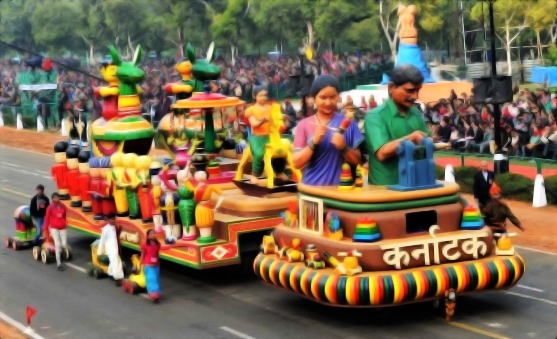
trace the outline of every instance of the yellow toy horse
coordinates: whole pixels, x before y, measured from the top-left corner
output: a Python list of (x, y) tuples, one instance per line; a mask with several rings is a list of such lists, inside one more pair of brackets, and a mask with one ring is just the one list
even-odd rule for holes
[(131, 256), (132, 266), (132, 273), (129, 278), (124, 280), (122, 284), (124, 291), (132, 295), (140, 292), (146, 288), (146, 282), (142, 266), (140, 261), (140, 257), (136, 254)]
[[(290, 168), (297, 181), (301, 181), (301, 172), (293, 166), (292, 153), (293, 148), (290, 140), (280, 137), (281, 130), (284, 130), (285, 125), (284, 124), (283, 114), (281, 112), (281, 107), (279, 103), (274, 103), (271, 109), (271, 113), (269, 137), (269, 142), (266, 146), (266, 150), (264, 158), (264, 172), (267, 178), (267, 188), (274, 188), (274, 183), (275, 173), (271, 163), (272, 159), (286, 158), (286, 163)], [(249, 143), (243, 153), (243, 155), (237, 169), (235, 180), (242, 180), (244, 167), (247, 161), (252, 160), (252, 155)]]

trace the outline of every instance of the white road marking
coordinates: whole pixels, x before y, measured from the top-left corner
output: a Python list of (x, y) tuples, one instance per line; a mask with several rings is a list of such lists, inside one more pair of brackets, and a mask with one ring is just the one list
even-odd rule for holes
[(533, 291), (543, 293), (541, 292), (545, 292), (544, 290), (528, 286), (519, 284), (515, 286), (517, 287), (530, 290)]
[(0, 311), (0, 319), (4, 321), (14, 327), (20, 330), (21, 331), (27, 331), (29, 332), (26, 332), (27, 336), (33, 339), (45, 339), (45, 338), (33, 331), (29, 331), (28, 328), (28, 327), (18, 322), (10, 317), (6, 314)]
[(545, 254), (555, 256), (557, 256), (557, 253), (548, 251), (541, 250), (533, 248), (523, 246), (515, 245), (513, 246), (520, 249), (521, 249), (530, 251)]
[(245, 339), (255, 339), (255, 338), (238, 331), (228, 327), (224, 326), (220, 327), (221, 330), (228, 332), (238, 337)]
[(86, 269), (77, 265), (70, 263), (65, 263), (65, 265), (69, 267), (79, 271), (83, 273), (86, 273)]
[(530, 299), (542, 302), (555, 306), (557, 306), (557, 302), (555, 301), (550, 300), (542, 298), (539, 298), (531, 296), (524, 294), (514, 292), (510, 291), (505, 291), (504, 293), (511, 295), (528, 299)]
[(146, 299), (150, 300), (150, 296), (149, 298), (148, 294), (144, 293), (138, 293), (138, 295)]
[(495, 328), (503, 328), (508, 327), (504, 325), (499, 323), (485, 323), (487, 326)]
[(21, 166), (19, 165), (5, 162), (1, 162), (0, 164), (9, 166), (14, 167), (21, 168)]
[(8, 188), (0, 187), (0, 190), (13, 194), (27, 198), (32, 198), (32, 195), (31, 195), (24, 193), (9, 189)]

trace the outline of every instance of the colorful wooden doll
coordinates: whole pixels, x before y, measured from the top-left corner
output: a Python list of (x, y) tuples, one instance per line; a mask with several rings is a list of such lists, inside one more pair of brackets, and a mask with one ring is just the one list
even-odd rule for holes
[(68, 200), (69, 196), (68, 185), (66, 179), (66, 175), (68, 171), (66, 160), (66, 152), (69, 146), (67, 142), (61, 141), (55, 144), (54, 149), (54, 153), (55, 157), (56, 165), (52, 166), (51, 171), (51, 176), (56, 185), (61, 200)]
[(176, 172), (166, 168), (161, 171), (161, 186), (162, 194), (160, 200), (160, 206), (163, 222), (163, 227), (165, 231), (165, 242), (168, 244), (174, 244), (180, 236), (180, 221), (178, 211), (179, 198), (175, 191), (171, 188), (176, 187)]
[(181, 100), (190, 98), (195, 87), (197, 83), (192, 78), (193, 63), (195, 63), (195, 53), (193, 47), (188, 43), (186, 47), (182, 53), (184, 57), (175, 65), (175, 69), (180, 73), (182, 80), (178, 83), (170, 83), (165, 86), (165, 92), (170, 95), (175, 95), (177, 100)]
[[(213, 192), (218, 195), (222, 195), (222, 191), (216, 186), (207, 184), (207, 173), (203, 171), (198, 171), (194, 174), (194, 178), (197, 182), (197, 186), (195, 188), (189, 181), (186, 183), (186, 187), (194, 192), (194, 199), (196, 204), (195, 213), (195, 219), (196, 225), (199, 229), (200, 237), (196, 240), (200, 243), (208, 243), (216, 241), (216, 237), (212, 235), (212, 228), (214, 224), (214, 212), (210, 200)], [(220, 206), (222, 200), (220, 197), (215, 208)]]
[(149, 187), (150, 181), (149, 174), (150, 166), (153, 160), (148, 156), (141, 156), (136, 159), (135, 165), (136, 169), (135, 181), (135, 185), (137, 189), (142, 220), (143, 223), (148, 223), (152, 221), (152, 208), (149, 196)]
[(161, 183), (160, 177), (159, 175), (162, 169), (161, 165), (157, 160), (151, 163), (149, 169), (149, 173), (151, 180), (151, 188), (149, 193), (149, 197), (151, 208), (151, 212), (153, 220), (155, 227), (155, 232), (159, 233), (162, 232), (162, 217), (160, 207), (160, 199), (162, 192), (160, 187)]
[(133, 220), (140, 218), (140, 209), (138, 196), (136, 191), (137, 185), (136, 174), (136, 161), (138, 157), (135, 153), (126, 153), (123, 158), (123, 165), (125, 169), (124, 173), (123, 180), (125, 187), (126, 195), (128, 206), (129, 214), (129, 218)]
[(74, 146), (70, 146), (66, 152), (66, 162), (68, 170), (66, 174), (66, 182), (67, 182), (71, 200), (70, 207), (81, 207), (80, 191), (78, 178), (80, 174), (78, 160), (79, 148)]
[(142, 91), (138, 84), (144, 79), (145, 73), (137, 66), (141, 59), (142, 51), (140, 44), (136, 48), (132, 62), (122, 62), (116, 49), (113, 45), (108, 49), (112, 58), (112, 62), (117, 66), (117, 71), (115, 74), (119, 81), (118, 108), (118, 112), (117, 117), (122, 118), (132, 116), (136, 116), (141, 117), (141, 105), (139, 95)]
[(182, 240), (186, 241), (189, 240), (195, 240), (197, 237), (197, 233), (195, 223), (195, 208), (196, 206), (194, 198), (194, 191), (190, 190), (186, 186), (182, 186), (178, 189), (178, 193), (180, 200), (178, 206), (180, 217), (182, 224)]
[(80, 174), (78, 178), (80, 194), (80, 198), (82, 203), (82, 211), (87, 213), (92, 211), (92, 199), (89, 193), (89, 188), (91, 180), (90, 170), (88, 162), (89, 162), (90, 153), (86, 151), (81, 151), (78, 155), (79, 170)]
[(126, 193), (124, 178), (125, 168), (123, 162), (124, 154), (120, 152), (115, 152), (110, 158), (110, 162), (112, 166), (112, 170), (108, 173), (107, 180), (108, 178), (108, 183), (111, 187), (111, 189), (116, 207), (117, 215), (123, 217), (128, 215), (128, 203)]
[(105, 61), (102, 65), (100, 71), (103, 78), (110, 86), (104, 87), (98, 87), (94, 88), (94, 93), (97, 98), (103, 98), (104, 103), (102, 111), (102, 117), (107, 121), (108, 121), (116, 117), (118, 112), (118, 103), (119, 85), (117, 77), (116, 79), (117, 66), (113, 62), (109, 61)]
[(94, 220), (103, 220), (102, 201), (102, 195), (104, 195), (101, 189), (101, 183), (103, 179), (101, 174), (100, 163), (100, 158), (91, 158), (89, 161), (89, 166), (91, 179), (90, 181), (88, 193), (90, 194), (92, 202), (92, 208), (93, 216)]
[[(117, 214), (117, 208), (115, 202), (113, 185), (109, 179), (112, 172), (111, 169), (111, 165), (112, 159), (108, 157), (100, 158), (100, 164), (101, 174), (102, 178), (100, 186), (102, 197), (101, 203), (102, 207), (103, 218), (107, 218), (107, 217), (112, 215)], [(125, 193), (124, 198), (125, 200)]]

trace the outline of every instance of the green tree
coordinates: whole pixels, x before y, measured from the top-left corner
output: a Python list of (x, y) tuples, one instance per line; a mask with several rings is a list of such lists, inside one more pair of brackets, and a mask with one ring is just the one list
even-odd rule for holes
[[(511, 58), (511, 50), (512, 44), (525, 28), (531, 25), (532, 21), (531, 17), (527, 15), (533, 4), (531, 1), (515, 0), (498, 0), (493, 4), (494, 12), (495, 34), (501, 42), (506, 50), (507, 60), (508, 75), (512, 75)], [(471, 17), (475, 20), (482, 22), (486, 20), (482, 15), (489, 13), (488, 5), (483, 2), (479, 2), (472, 8)], [(496, 32), (501, 27), (504, 29), (503, 34)]]
[(249, 37), (250, 31), (255, 29), (255, 25), (249, 13), (250, 9), (250, 2), (247, 0), (230, 0), (224, 12), (215, 14), (213, 18), (213, 22), (211, 26), (211, 32), (219, 44), (225, 44), (230, 47), (233, 57), (236, 53), (236, 50), (240, 41)]
[(542, 46), (540, 35), (540, 33), (546, 29), (551, 32), (553, 23), (557, 17), (557, 0), (534, 0), (534, 3), (527, 9), (526, 14), (530, 19), (531, 27), (534, 31), (536, 35), (536, 41), (538, 53), (538, 59), (543, 59)]
[(32, 28), (32, 21), (31, 17), (39, 3), (36, 1), (13, 0), (0, 2), (0, 39), (26, 49), (33, 49), (36, 47), (35, 42), (31, 34)]

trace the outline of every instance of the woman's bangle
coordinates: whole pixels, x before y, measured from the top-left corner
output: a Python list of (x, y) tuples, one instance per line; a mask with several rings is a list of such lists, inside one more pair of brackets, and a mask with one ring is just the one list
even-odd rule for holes
[(316, 145), (315, 145), (313, 137), (311, 138), (310, 139), (308, 143), (308, 147), (313, 151), (315, 151)]

